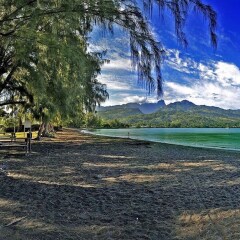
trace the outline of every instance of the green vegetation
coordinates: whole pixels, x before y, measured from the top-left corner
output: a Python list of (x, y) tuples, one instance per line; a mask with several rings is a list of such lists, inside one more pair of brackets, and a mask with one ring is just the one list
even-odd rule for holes
[[(98, 112), (98, 115), (102, 117), (104, 119), (113, 120), (121, 118), (125, 118), (129, 116), (130, 117), (141, 114), (143, 113), (138, 109), (128, 108), (112, 108), (112, 109), (108, 111)], [(105, 115), (106, 112), (106, 117)]]
[[(125, 108), (117, 107), (114, 111), (113, 107), (112, 109), (97, 113), (105, 120), (110, 120), (116, 118), (121, 122), (129, 125), (132, 127), (146, 127), (177, 128), (221, 128), (219, 127), (228, 128), (240, 128), (240, 110), (226, 110), (214, 107), (202, 106), (198, 106), (188, 102), (181, 102), (179, 103), (174, 103), (161, 108), (157, 112), (150, 114), (135, 114), (129, 115), (129, 111), (124, 112)], [(135, 109), (130, 109), (134, 113), (138, 111)]]
[(75, 123), (72, 119), (72, 121), (67, 123), (69, 125), (75, 127), (81, 127), (79, 126), (86, 128), (128, 128), (129, 126), (128, 124), (124, 123), (121, 122), (116, 119), (105, 120), (96, 114), (89, 112), (91, 113), (84, 114), (82, 118), (77, 119), (77, 120)]
[(175, 23), (177, 39), (186, 47), (187, 41), (183, 29), (189, 10), (193, 7), (205, 16), (209, 24), (209, 29), (212, 42), (216, 47), (216, 36), (215, 32), (216, 22), (216, 12), (209, 6), (204, 4), (200, 1), (184, 0), (157, 1), (143, 0), (138, 3), (132, 0), (127, 1), (121, 0), (51, 0), (47, 1), (41, 0), (0, 0), (0, 106), (8, 106), (10, 113), (17, 108), (20, 121), (25, 114), (28, 114), (40, 123), (38, 137), (49, 134), (54, 123), (78, 126), (95, 124), (92, 118), (88, 118), (87, 114), (95, 111), (95, 107), (106, 100), (108, 96), (106, 86), (97, 81), (97, 77), (100, 73), (102, 65), (108, 61), (104, 56), (104, 52), (90, 52), (88, 48), (89, 42), (89, 35), (96, 26), (106, 31), (113, 32), (113, 27), (117, 25), (129, 33), (132, 64), (138, 73), (138, 81), (150, 92), (156, 90), (159, 96), (162, 92), (161, 64), (164, 54), (163, 46), (156, 41), (149, 27), (148, 22), (153, 4), (157, 4), (160, 10), (167, 9), (171, 12)]

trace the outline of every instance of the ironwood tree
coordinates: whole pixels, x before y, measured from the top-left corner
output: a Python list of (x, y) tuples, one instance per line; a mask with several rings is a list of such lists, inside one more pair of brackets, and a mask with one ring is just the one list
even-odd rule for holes
[(55, 112), (64, 116), (72, 114), (72, 109), (81, 111), (94, 109), (94, 106), (107, 98), (106, 87), (97, 81), (97, 76), (100, 72), (102, 64), (106, 61), (101, 53), (93, 53), (88, 51), (89, 35), (95, 27), (99, 27), (106, 31), (113, 32), (113, 28), (116, 24), (129, 34), (131, 57), (133, 68), (137, 70), (139, 82), (150, 92), (157, 90), (157, 95), (163, 94), (161, 66), (165, 52), (161, 43), (155, 39), (149, 27), (148, 20), (151, 16), (154, 5), (158, 6), (160, 15), (166, 9), (171, 12), (175, 23), (176, 36), (180, 43), (187, 47), (187, 38), (183, 30), (189, 11), (195, 11), (203, 15), (209, 23), (210, 38), (213, 46), (217, 46), (216, 27), (216, 13), (211, 6), (204, 4), (202, 0), (143, 0), (139, 1), (131, 0), (35, 0), (0, 0), (0, 87), (1, 105), (12, 104), (24, 104), (43, 112), (50, 112), (49, 117)]

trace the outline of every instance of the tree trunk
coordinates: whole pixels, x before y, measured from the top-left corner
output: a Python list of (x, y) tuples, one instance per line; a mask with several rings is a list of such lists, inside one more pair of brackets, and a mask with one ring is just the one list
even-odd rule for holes
[(54, 128), (53, 125), (46, 121), (43, 121), (40, 126), (39, 129), (37, 139), (40, 140), (41, 140), (41, 137), (48, 137), (52, 135), (50, 134), (54, 132)]
[(19, 117), (18, 118), (18, 130), (19, 132), (23, 131), (23, 124), (21, 116)]
[(40, 140), (41, 140), (42, 134), (44, 130), (45, 126), (45, 124), (46, 123), (42, 122), (39, 128), (38, 133), (37, 139)]
[(44, 129), (42, 133), (42, 136), (49, 136), (49, 123), (47, 122), (45, 122), (44, 127)]

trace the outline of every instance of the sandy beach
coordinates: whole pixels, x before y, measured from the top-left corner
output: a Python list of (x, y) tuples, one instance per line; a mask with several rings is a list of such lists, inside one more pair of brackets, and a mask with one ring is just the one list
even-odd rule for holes
[(187, 239), (240, 240), (240, 152), (194, 148), (132, 140), (93, 136), (80, 133), (75, 130), (65, 129), (57, 133), (55, 138), (33, 143), (32, 154), (26, 156), (21, 152), (0, 150), (0, 165), (5, 164), (7, 168), (5, 174), (1, 173), (0, 178), (0, 240), (77, 239), (103, 239), (136, 240), (140, 239), (158, 240)]

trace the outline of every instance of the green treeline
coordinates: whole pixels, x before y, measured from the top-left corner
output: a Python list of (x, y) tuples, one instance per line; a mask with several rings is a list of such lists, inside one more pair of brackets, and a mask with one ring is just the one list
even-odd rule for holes
[[(185, 109), (181, 106), (177, 108), (170, 106), (162, 107), (158, 112), (150, 114), (140, 114), (135, 110), (129, 109), (126, 115), (124, 114), (124, 110), (122, 109), (118, 111), (117, 109), (97, 113), (105, 120), (113, 120), (115, 115), (117, 116), (116, 119), (121, 122), (130, 126), (131, 127), (147, 127), (170, 128), (234, 128), (240, 128), (240, 111), (235, 110), (224, 110), (219, 108), (203, 106), (197, 106), (195, 105), (190, 108)], [(131, 110), (133, 115), (129, 115)]]
[(86, 115), (85, 113), (81, 119), (79, 118), (74, 120), (73, 118), (71, 121), (72, 122), (68, 122), (65, 124), (71, 127), (75, 127), (94, 128), (126, 128), (130, 127), (130, 125), (126, 123), (124, 123), (116, 119), (107, 120), (102, 118), (96, 114), (94, 113), (87, 113)]

